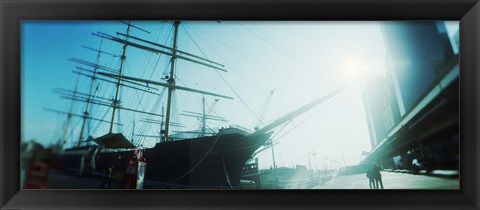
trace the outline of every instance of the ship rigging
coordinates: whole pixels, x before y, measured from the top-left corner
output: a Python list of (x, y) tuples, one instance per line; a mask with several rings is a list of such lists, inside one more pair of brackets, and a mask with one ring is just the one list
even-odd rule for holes
[[(132, 24), (131, 22), (120, 21), (127, 26), (126, 33), (117, 32), (116, 36), (101, 32), (91, 33), (95, 36), (101, 38), (100, 49), (87, 48), (97, 52), (97, 59), (95, 63), (76, 58), (69, 58), (80, 65), (73, 73), (92, 79), (87, 93), (78, 92), (76, 87), (74, 91), (58, 91), (63, 98), (86, 104), (84, 112), (80, 114), (49, 109), (58, 113), (67, 113), (67, 124), (73, 116), (82, 118), (77, 146), (65, 150), (61, 155), (62, 164), (70, 164), (80, 147), (90, 149), (93, 142), (100, 147), (88, 153), (98, 160), (98, 169), (104, 169), (118, 156), (126, 158), (133, 148), (143, 148), (145, 157), (149, 160), (146, 178), (150, 179), (176, 183), (223, 186), (237, 186), (240, 181), (240, 177), (243, 165), (260, 148), (267, 145), (275, 128), (289, 122), (294, 118), (337, 96), (344, 89), (339, 89), (315, 100), (259, 128), (252, 132), (243, 128), (228, 126), (217, 131), (207, 126), (207, 120), (227, 122), (225, 118), (214, 115), (206, 111), (206, 97), (214, 97), (214, 105), (221, 99), (231, 100), (235, 98), (226, 95), (176, 84), (179, 80), (176, 68), (179, 60), (196, 65), (202, 66), (219, 74), (228, 72), (224, 65), (201, 56), (178, 49), (180, 21), (173, 21), (173, 42), (171, 47), (131, 35), (131, 30), (135, 29), (146, 34), (150, 32)], [(140, 76), (125, 73), (128, 59), (127, 49), (135, 49), (143, 53), (168, 56), (166, 60), (168, 64), (164, 66), (166, 71), (161, 80), (146, 79), (138, 72)], [(201, 112), (196, 112), (185, 110), (180, 114), (174, 100), (176, 90), (202, 95)], [(156, 104), (138, 102), (139, 107), (148, 106), (151, 110), (139, 109), (128, 106), (135, 103), (123, 103), (121, 98), (123, 89), (128, 89), (146, 94), (157, 96)], [(115, 125), (121, 127), (120, 116), (120, 110), (138, 114), (142, 116), (141, 120), (132, 119), (131, 140), (123, 132), (114, 132)], [(172, 120), (174, 111), (178, 114), (183, 116), (197, 118), (201, 123), (200, 129), (172, 132), (171, 128), (176, 126), (183, 127), (182, 123)], [(90, 137), (89, 121), (98, 121), (98, 123), (109, 123), (108, 132), (97, 137)], [(121, 56), (103, 51), (102, 46), (103, 40), (109, 40), (121, 45)], [(118, 69), (99, 64), (102, 53), (115, 58), (120, 58)], [(110, 97), (96, 95), (101, 86), (98, 82), (110, 83), (114, 85), (114, 94)], [(92, 106), (108, 108), (102, 118), (93, 117)], [(145, 146), (145, 142), (139, 139), (152, 138), (157, 139), (153, 145)], [(146, 133), (152, 125), (159, 125), (159, 129), (152, 135)], [(165, 114), (163, 105), (159, 111), (161, 97), (167, 94)], [(146, 123), (148, 127), (138, 128), (135, 122)], [(110, 120), (104, 120), (110, 109), (111, 113)], [(86, 126), (89, 137), (85, 138), (84, 131)]]

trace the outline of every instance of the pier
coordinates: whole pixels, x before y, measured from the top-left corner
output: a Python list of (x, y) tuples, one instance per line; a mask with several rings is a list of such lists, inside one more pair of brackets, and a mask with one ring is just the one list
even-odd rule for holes
[[(458, 171), (450, 171), (438, 170), (429, 175), (423, 174), (416, 175), (408, 173), (405, 171), (382, 171), (383, 186), (385, 190), (394, 189), (459, 189)], [(364, 173), (352, 175), (337, 176), (323, 183), (321, 177), (317, 177), (313, 179), (306, 177), (296, 177), (296, 179), (279, 179), (277, 189), (313, 189), (317, 190), (340, 189), (369, 189), (368, 180)], [(90, 177), (80, 177), (70, 173), (55, 170), (51, 170), (49, 176), (47, 186), (48, 189), (108, 189), (100, 187), (104, 178), (100, 176)], [(188, 186), (162, 183), (146, 180), (144, 189), (225, 189), (220, 187), (204, 186)], [(120, 182), (116, 180), (112, 180), (112, 189), (120, 189)], [(265, 184), (259, 189), (272, 189), (271, 185)], [(244, 189), (252, 189), (252, 187), (244, 185)]]

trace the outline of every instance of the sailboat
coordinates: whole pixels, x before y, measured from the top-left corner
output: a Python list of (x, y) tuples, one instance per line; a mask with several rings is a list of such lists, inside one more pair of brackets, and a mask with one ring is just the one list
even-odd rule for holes
[[(239, 186), (243, 167), (257, 150), (268, 143), (275, 128), (290, 121), (295, 117), (331, 99), (344, 90), (339, 89), (323, 97), (318, 98), (303, 106), (254, 131), (232, 126), (221, 128), (216, 131), (206, 127), (206, 120), (223, 120), (223, 118), (208, 114), (205, 110), (205, 96), (212, 96), (217, 98), (234, 99), (228, 96), (178, 85), (175, 78), (177, 60), (181, 60), (210, 68), (214, 70), (226, 72), (223, 65), (209, 59), (177, 49), (179, 21), (173, 21), (173, 46), (168, 46), (159, 44), (148, 40), (133, 36), (128, 32), (132, 29), (144, 30), (128, 22), (120, 21), (127, 25), (127, 33), (121, 33), (117, 32), (117, 36), (99, 32), (92, 34), (106, 40), (112, 41), (122, 45), (122, 51), (119, 69), (113, 69), (78, 59), (71, 60), (94, 69), (77, 72), (93, 79), (99, 79), (115, 84), (115, 96), (111, 103), (93, 96), (94, 86), (90, 85), (90, 93), (82, 95), (74, 91), (66, 98), (88, 104), (82, 116), (83, 122), (80, 132), (83, 132), (85, 121), (102, 119), (93, 118), (89, 112), (89, 105), (105, 106), (113, 109), (110, 124), (109, 132), (99, 137), (82, 140), (82, 133), (76, 146), (63, 151), (57, 158), (58, 165), (65, 167), (88, 163), (95, 165), (94, 170), (102, 171), (120, 159), (120, 166), (114, 169), (123, 172), (126, 167), (126, 160), (138, 146), (134, 144), (122, 133), (114, 133), (112, 128), (120, 123), (114, 121), (117, 111), (122, 110), (140, 113), (150, 116), (162, 117), (160, 121), (150, 118), (144, 119), (144, 123), (160, 124), (161, 130), (158, 135), (152, 137), (160, 139), (153, 147), (141, 148), (146, 165), (145, 180), (153, 180), (164, 183), (173, 183), (188, 186), (213, 186), (229, 188), (235, 188)], [(160, 54), (170, 56), (170, 70), (164, 81), (157, 81), (145, 79), (140, 77), (127, 76), (123, 72), (129, 46), (149, 53)], [(170, 128), (176, 124), (171, 119), (173, 105), (172, 99), (174, 91), (186, 91), (203, 95), (203, 113), (187, 112), (184, 115), (200, 119), (202, 123), (201, 129), (194, 131), (171, 133)], [(152, 113), (125, 107), (120, 105), (119, 96), (121, 88), (130, 88), (150, 93), (152, 87), (162, 87), (167, 90), (166, 113)], [(94, 143), (81, 146), (82, 142)], [(99, 56), (103, 51), (96, 50)]]

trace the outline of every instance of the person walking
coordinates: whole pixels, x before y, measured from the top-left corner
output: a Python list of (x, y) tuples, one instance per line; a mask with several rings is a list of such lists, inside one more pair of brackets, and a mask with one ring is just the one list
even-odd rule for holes
[(105, 178), (101, 185), (101, 188), (104, 188), (105, 184), (108, 184), (108, 188), (111, 189), (112, 189), (111, 184), (111, 180), (113, 172), (114, 167), (113, 163), (110, 167), (105, 170)]
[(369, 185), (370, 189), (376, 189), (374, 176), (373, 172), (373, 168), (371, 167), (372, 166), (368, 167), (366, 175), (369, 180)]
[(137, 173), (138, 161), (137, 156), (136, 154), (132, 154), (132, 155), (127, 162), (127, 165), (126, 170), (124, 175), (122, 187), (125, 189), (135, 189), (136, 187)]
[(380, 164), (374, 163), (372, 167), (373, 174), (375, 181), (375, 185), (376, 189), (384, 189), (382, 180), (382, 176), (380, 172), (381, 170), (381, 169), (379, 165)]

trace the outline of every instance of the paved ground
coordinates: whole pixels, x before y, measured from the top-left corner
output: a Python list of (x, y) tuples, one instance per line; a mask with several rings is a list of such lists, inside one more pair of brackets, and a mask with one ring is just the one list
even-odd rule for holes
[[(385, 189), (459, 189), (459, 178), (449, 178), (421, 175), (414, 175), (406, 173), (382, 172), (383, 184)], [(61, 171), (51, 170), (49, 175), (47, 187), (49, 189), (102, 189), (100, 186), (104, 179), (100, 177), (81, 177)], [(321, 183), (316, 181), (306, 183), (304, 182), (296, 182), (299, 180), (289, 180), (290, 185), (283, 188), (296, 189), (304, 189), (308, 188), (319, 189), (369, 189), (368, 180), (364, 174), (357, 174), (359, 175), (342, 176), (336, 177), (326, 183), (313, 186), (310, 183)], [(120, 183), (112, 179), (112, 189), (120, 189)]]
[[(93, 177), (79, 177), (78, 175), (68, 172), (51, 169), (49, 173), (47, 184), (47, 189), (109, 189), (107, 184), (102, 188), (101, 185), (105, 179), (99, 176)], [(187, 186), (175, 184), (167, 184), (149, 180), (151, 181), (145, 181), (144, 189), (216, 189), (215, 187), (203, 186)], [(120, 181), (113, 179), (111, 181), (111, 189), (120, 189)]]
[[(382, 173), (383, 184), (385, 189), (459, 189), (459, 178), (450, 178), (438, 177), (422, 175), (414, 175), (405, 173), (383, 172)], [(364, 174), (357, 174), (359, 175), (341, 176), (337, 177), (329, 181), (322, 185), (318, 185), (313, 189), (369, 189), (368, 180)]]
[[(51, 169), (49, 174), (47, 184), (47, 189), (102, 189), (101, 185), (104, 180), (102, 177), (80, 177), (76, 175), (61, 171)], [(119, 189), (121, 184), (113, 179), (111, 183), (112, 185), (112, 189)], [(109, 185), (105, 184), (105, 189)]]

